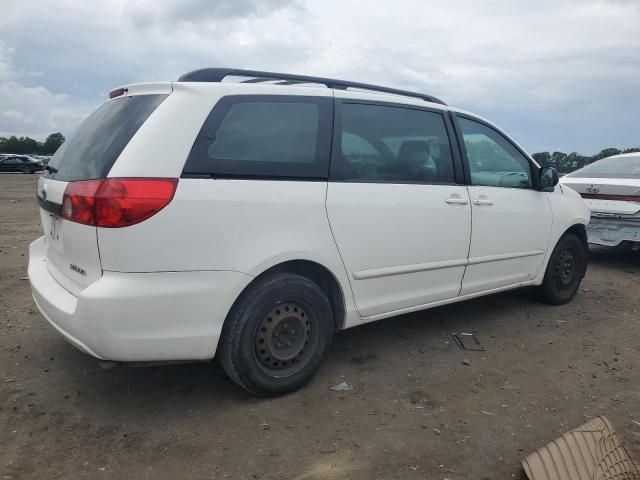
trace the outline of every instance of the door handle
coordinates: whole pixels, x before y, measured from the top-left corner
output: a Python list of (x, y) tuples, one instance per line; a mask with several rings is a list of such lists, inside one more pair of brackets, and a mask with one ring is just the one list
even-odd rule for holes
[(491, 200), (485, 199), (475, 199), (473, 202), (474, 205), (493, 205), (493, 203)]
[(446, 203), (452, 205), (467, 205), (468, 203), (467, 199), (461, 198), (452, 197), (445, 200)]

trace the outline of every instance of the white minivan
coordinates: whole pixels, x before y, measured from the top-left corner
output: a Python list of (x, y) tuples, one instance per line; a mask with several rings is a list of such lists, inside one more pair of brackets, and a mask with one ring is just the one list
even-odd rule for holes
[(121, 362), (202, 361), (218, 356), (226, 372), (237, 384), (256, 395), (278, 395), (299, 388), (315, 373), (330, 349), (334, 332), (367, 322), (523, 286), (535, 286), (542, 299), (556, 305), (572, 299), (588, 265), (585, 228), (591, 213), (576, 191), (559, 186), (556, 170), (541, 167), (495, 125), (477, 116), (455, 109), (428, 95), (332, 79), (234, 69), (204, 69), (185, 74), (176, 82), (127, 85), (111, 92), (110, 99), (91, 115), (49, 161), (37, 191), (44, 236), (31, 243), (28, 272), (35, 302), (48, 322), (75, 347), (99, 359)]

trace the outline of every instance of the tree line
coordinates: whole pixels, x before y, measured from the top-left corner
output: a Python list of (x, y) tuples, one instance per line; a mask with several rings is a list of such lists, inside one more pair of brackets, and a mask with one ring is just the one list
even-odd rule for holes
[(596, 161), (610, 156), (623, 153), (640, 152), (640, 147), (636, 148), (629, 148), (622, 150), (615, 148), (607, 148), (592, 156), (587, 156), (581, 155), (576, 152), (572, 152), (568, 154), (559, 151), (549, 152), (541, 152), (535, 153), (531, 156), (542, 166), (551, 166), (555, 168), (561, 173), (569, 173)]
[(40, 142), (32, 138), (23, 136), (19, 138), (15, 136), (5, 137), (0, 137), (0, 153), (21, 154), (30, 154), (53, 155), (55, 152), (65, 140), (64, 134), (58, 133), (49, 134), (44, 142)]

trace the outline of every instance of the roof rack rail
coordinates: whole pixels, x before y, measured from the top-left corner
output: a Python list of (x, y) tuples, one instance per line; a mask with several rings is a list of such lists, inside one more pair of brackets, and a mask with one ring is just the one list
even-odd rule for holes
[(329, 88), (345, 90), (351, 88), (366, 90), (417, 98), (430, 102), (445, 105), (447, 104), (439, 99), (430, 95), (397, 89), (362, 83), (319, 77), (291, 74), (227, 68), (205, 68), (189, 72), (179, 77), (178, 81), (183, 82), (221, 82), (225, 77), (233, 76), (250, 77), (242, 83), (257, 83), (269, 81), (280, 81), (276, 84), (287, 85), (292, 85), (300, 83), (306, 83), (323, 84)]

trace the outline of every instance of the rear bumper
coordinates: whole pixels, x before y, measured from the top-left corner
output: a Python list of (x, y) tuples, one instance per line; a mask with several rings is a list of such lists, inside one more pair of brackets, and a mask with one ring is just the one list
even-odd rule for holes
[(636, 219), (630, 219), (607, 217), (592, 216), (590, 222), (586, 227), (588, 243), (607, 246), (616, 246), (625, 241), (640, 242), (640, 218)]
[(84, 352), (100, 359), (118, 361), (151, 361), (206, 360), (214, 356), (224, 320), (233, 302), (253, 277), (241, 273), (228, 271), (211, 271), (136, 273), (104, 272), (101, 278), (75, 296), (63, 288), (48, 272), (43, 236), (30, 244), (28, 273), (34, 300), (44, 317), (69, 342)]

